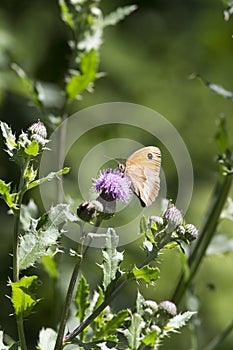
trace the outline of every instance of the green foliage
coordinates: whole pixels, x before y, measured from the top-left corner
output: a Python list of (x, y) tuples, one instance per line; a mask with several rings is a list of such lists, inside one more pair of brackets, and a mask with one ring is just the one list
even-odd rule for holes
[(81, 323), (84, 319), (85, 315), (85, 313), (90, 304), (89, 300), (88, 302), (89, 292), (89, 287), (85, 278), (83, 277), (85, 276), (81, 276), (79, 282), (77, 289), (76, 295), (75, 299), (78, 310), (77, 315), (76, 315), (79, 319)]
[(154, 267), (150, 267), (146, 265), (140, 269), (139, 269), (136, 267), (134, 267), (132, 271), (136, 279), (136, 280), (141, 279), (143, 279), (146, 283), (151, 284), (155, 282), (159, 277), (160, 270), (158, 268)]
[(38, 301), (35, 297), (31, 292), (31, 290), (38, 278), (37, 276), (23, 276), (19, 281), (15, 282), (10, 282), (10, 285), (12, 290), (12, 294), (11, 299), (14, 309), (15, 315), (17, 316), (22, 315), (23, 317), (27, 317), (31, 312), (32, 308), (36, 305)]
[(76, 217), (70, 212), (69, 205), (63, 204), (59, 204), (56, 206), (51, 208), (47, 214), (45, 219), (41, 217), (37, 219), (31, 219), (28, 230), (24, 233), (26, 234), (20, 236), (19, 253), (19, 269), (24, 270), (33, 265), (40, 260), (43, 256), (47, 256), (50, 248), (58, 245), (58, 240), (62, 233), (62, 228), (64, 224), (71, 220), (75, 221)]
[(40, 332), (39, 337), (38, 350), (43, 350), (54, 349), (54, 347), (56, 339), (57, 334), (56, 333), (53, 329), (49, 328), (44, 329), (44, 327)]
[(102, 265), (100, 265), (103, 270), (103, 286), (105, 291), (110, 284), (115, 279), (116, 275), (120, 272), (119, 267), (119, 265), (123, 259), (123, 253), (118, 251), (117, 250), (119, 239), (114, 229), (110, 228), (108, 228), (106, 236), (107, 236), (106, 241), (106, 249), (102, 251), (104, 261)]
[(10, 208), (17, 209), (17, 203), (15, 203), (16, 195), (15, 193), (11, 193), (11, 186), (10, 184), (6, 184), (3, 180), (0, 179), (0, 195), (5, 202), (9, 207)]
[(83, 90), (88, 89), (89, 89), (90, 84), (94, 82), (96, 78), (96, 76), (98, 65), (98, 57), (96, 52), (93, 48), (90, 51), (80, 55), (80, 72), (75, 73), (74, 72), (72, 76), (68, 81), (66, 89), (68, 97), (68, 98), (73, 99), (77, 97)]

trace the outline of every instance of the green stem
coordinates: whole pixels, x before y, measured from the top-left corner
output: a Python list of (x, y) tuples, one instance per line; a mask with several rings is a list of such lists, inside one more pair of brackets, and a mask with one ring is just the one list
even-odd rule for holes
[[(21, 174), (18, 189), (18, 193), (17, 204), (18, 208), (14, 212), (14, 224), (13, 247), (13, 281), (16, 282), (19, 280), (19, 256), (18, 252), (19, 248), (19, 241), (20, 225), (20, 221), (21, 207), (23, 198), (25, 191), (23, 190), (24, 184), (25, 172), (29, 164), (29, 158), (21, 170)], [(19, 314), (16, 318), (18, 334), (20, 343), (21, 350), (27, 350), (27, 348), (24, 330), (23, 321), (23, 315)]]
[(205, 350), (213, 350), (219, 348), (219, 346), (222, 342), (233, 330), (233, 320), (224, 330), (207, 345), (204, 349)]
[[(88, 241), (83, 243), (84, 248), (82, 253), (81, 258), (76, 264), (73, 271), (69, 285), (66, 296), (64, 308), (62, 312), (59, 330), (54, 350), (59, 350), (63, 349), (64, 346), (63, 341), (65, 329), (69, 314), (71, 304), (78, 276), (84, 259), (90, 246), (91, 240), (91, 239), (88, 235), (84, 238), (87, 240), (88, 238)], [(93, 231), (93, 232), (97, 232), (99, 225), (100, 227), (101, 221), (98, 221)]]
[[(75, 330), (64, 337), (64, 344), (70, 341), (83, 331), (112, 301), (122, 289), (122, 288), (126, 286), (128, 282), (132, 280), (134, 278), (133, 275), (127, 275), (127, 279), (126, 279), (119, 284), (113, 291), (102, 303), (97, 309), (78, 326)], [(169, 242), (172, 234), (168, 234), (165, 238), (156, 248), (138, 267), (140, 269), (142, 268), (156, 258), (157, 258), (159, 251)]]
[(225, 203), (231, 186), (232, 180), (232, 176), (222, 176), (221, 174), (218, 180), (213, 193), (209, 208), (203, 222), (200, 232), (199, 239), (188, 260), (188, 264), (190, 269), (188, 278), (185, 280), (184, 273), (180, 278), (175, 291), (173, 295), (172, 300), (177, 304), (179, 303), (193, 280), (202, 261), (206, 252), (208, 246), (214, 234), (215, 234), (219, 218)]

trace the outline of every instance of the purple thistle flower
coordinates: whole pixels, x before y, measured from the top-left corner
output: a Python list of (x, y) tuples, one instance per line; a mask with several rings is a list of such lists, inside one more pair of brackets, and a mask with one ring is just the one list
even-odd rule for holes
[(98, 192), (102, 192), (108, 195), (112, 196), (112, 198), (116, 200), (120, 200), (125, 203), (129, 201), (129, 200), (131, 196), (130, 184), (131, 186), (130, 180), (117, 170), (107, 169), (103, 172), (100, 171), (98, 178), (92, 179), (93, 183), (93, 184), (92, 188), (96, 190)]
[(186, 224), (185, 227), (185, 234), (186, 238), (190, 240), (194, 240), (198, 238), (199, 234), (199, 232), (195, 225), (191, 224)]

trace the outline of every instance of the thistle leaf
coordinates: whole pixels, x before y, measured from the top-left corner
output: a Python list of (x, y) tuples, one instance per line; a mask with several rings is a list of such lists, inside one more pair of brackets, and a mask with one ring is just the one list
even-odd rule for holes
[(10, 183), (6, 184), (3, 180), (0, 179), (0, 197), (2, 197), (2, 198), (9, 207), (9, 208), (16, 209), (17, 209), (17, 204), (15, 202), (17, 193), (11, 193), (11, 187)]
[(131, 312), (131, 323), (128, 329), (124, 330), (123, 333), (127, 339), (129, 348), (133, 350), (138, 348), (140, 345), (141, 334), (143, 329), (145, 325), (145, 323), (142, 318), (138, 313), (137, 313), (132, 314)]
[(76, 315), (79, 318), (80, 322), (81, 323), (84, 319), (86, 312), (86, 311), (90, 304), (89, 299), (89, 287), (86, 280), (84, 276), (82, 275), (79, 281), (78, 285), (75, 299), (78, 309), (78, 311)]
[(27, 317), (30, 313), (32, 309), (36, 304), (38, 302), (32, 294), (30, 290), (38, 278), (37, 276), (25, 276), (16, 282), (10, 282), (10, 285), (12, 289), (12, 294), (11, 299), (14, 309), (16, 317), (17, 315), (18, 317), (21, 313), (23, 317)]
[(131, 6), (120, 7), (118, 8), (114, 11), (104, 17), (102, 24), (104, 27), (107, 26), (111, 25), (113, 26), (117, 24), (118, 22), (122, 20), (133, 12), (137, 9), (137, 6), (135, 5), (129, 5)]
[(70, 168), (66, 167), (56, 172), (52, 172), (47, 175), (47, 176), (40, 179), (36, 180), (32, 182), (28, 185), (27, 190), (31, 189), (40, 185), (45, 182), (50, 181), (55, 178), (57, 178), (62, 175), (67, 174), (69, 172)]
[(82, 91), (88, 88), (91, 83), (93, 83), (96, 78), (96, 74), (98, 66), (98, 57), (97, 52), (93, 49), (91, 49), (91, 50), (82, 54), (80, 60), (80, 73), (75, 73), (70, 79), (67, 84), (66, 89), (69, 98), (72, 99), (76, 98)]
[(3, 335), (4, 335), (3, 331), (0, 331), (0, 349), (3, 350), (9, 350), (9, 346), (4, 345), (3, 340)]
[(31, 219), (28, 231), (24, 235), (20, 237), (19, 252), (19, 263), (20, 271), (34, 265), (38, 261), (42, 258), (42, 256), (48, 255), (48, 251), (51, 246), (57, 245), (58, 239), (62, 233), (62, 228), (65, 223), (76, 220), (78, 219), (70, 212), (69, 205), (63, 204), (59, 204), (56, 206), (51, 208), (47, 214), (46, 219), (44, 216), (38, 219)]
[(172, 331), (174, 332), (186, 325), (186, 324), (195, 313), (196, 315), (196, 312), (187, 311), (182, 314), (179, 314), (170, 319), (168, 323), (166, 325), (166, 330)]
[(116, 233), (114, 229), (110, 228), (107, 231), (106, 246), (105, 250), (101, 253), (103, 253), (104, 261), (102, 265), (100, 265), (103, 270), (103, 286), (105, 291), (112, 281), (115, 279), (117, 272), (119, 272), (119, 265), (120, 263), (123, 259), (123, 254), (122, 252), (118, 252), (116, 248), (118, 246), (119, 238)]
[(144, 268), (139, 269), (136, 267), (133, 268), (133, 271), (132, 271), (136, 279), (136, 280), (141, 279), (142, 279), (147, 283), (149, 284), (154, 282), (158, 279), (160, 272), (160, 270), (156, 267), (150, 267), (146, 265), (146, 266), (142, 267)]
[(45, 328), (47, 329), (42, 328), (42, 329), (40, 332), (39, 337), (38, 350), (43, 350), (54, 349), (56, 340), (57, 334), (54, 330), (50, 328)]
[(59, 4), (61, 11), (61, 15), (62, 19), (66, 25), (73, 29), (74, 27), (74, 22), (73, 15), (70, 11), (64, 0), (59, 0)]
[(5, 144), (7, 148), (6, 152), (12, 157), (13, 155), (13, 151), (17, 148), (16, 139), (15, 135), (13, 134), (11, 128), (6, 124), (8, 123), (2, 122), (0, 120), (1, 131), (2, 129), (2, 134), (5, 140)]

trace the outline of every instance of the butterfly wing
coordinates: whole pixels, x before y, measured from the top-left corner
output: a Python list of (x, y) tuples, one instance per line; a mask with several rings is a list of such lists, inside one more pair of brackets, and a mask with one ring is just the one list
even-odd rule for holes
[(131, 155), (128, 159), (125, 164), (125, 168), (124, 172), (126, 176), (130, 179), (132, 189), (139, 198), (143, 206), (147, 206), (151, 204), (155, 199), (157, 197), (160, 185), (160, 179), (159, 177), (161, 161), (161, 153), (159, 148), (150, 146), (137, 151)]

